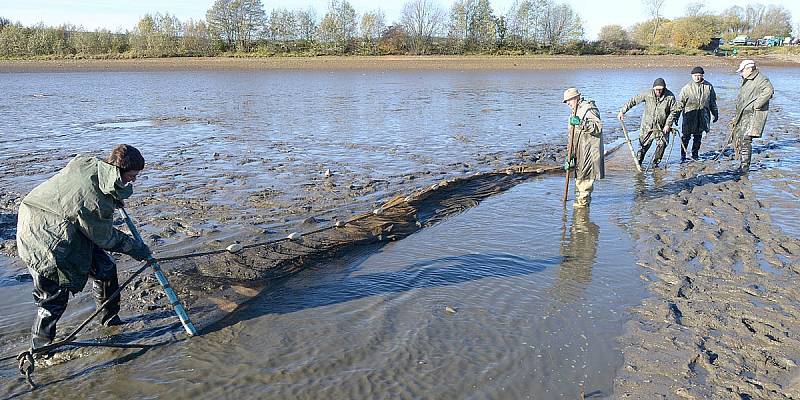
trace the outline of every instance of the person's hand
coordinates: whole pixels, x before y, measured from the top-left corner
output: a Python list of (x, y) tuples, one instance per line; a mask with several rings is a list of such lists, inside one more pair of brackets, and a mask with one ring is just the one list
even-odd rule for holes
[(153, 258), (152, 253), (148, 246), (142, 242), (137, 241), (136, 245), (134, 247), (130, 252), (129, 255), (136, 260), (139, 261), (149, 260)]
[(714, 115), (712, 121), (712, 123), (716, 123), (717, 122), (719, 118), (718, 115)]
[(620, 112), (619, 112), (617, 116), (618, 120), (622, 122), (624, 122), (624, 113)]
[(574, 167), (574, 160), (565, 160), (563, 166), (564, 170), (567, 171)]
[(576, 116), (572, 116), (569, 120), (569, 124), (575, 126), (576, 126), (581, 124), (581, 120), (580, 117)]
[(670, 125), (666, 125), (663, 129), (663, 133), (668, 135), (670, 131), (671, 130)]

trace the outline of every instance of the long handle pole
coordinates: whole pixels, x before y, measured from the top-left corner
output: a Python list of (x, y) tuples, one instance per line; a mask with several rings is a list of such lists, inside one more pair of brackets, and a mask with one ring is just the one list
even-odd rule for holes
[(625, 139), (636, 168), (639, 173), (643, 172), (642, 171), (641, 166), (639, 163), (634, 150), (625, 125), (623, 121), (620, 121)]
[[(574, 126), (570, 122), (568, 133), (567, 156), (567, 165), (571, 164), (571, 162), (573, 155), (573, 144)], [(563, 198), (563, 202), (566, 204), (568, 197), (570, 177), (570, 169), (569, 167), (566, 169), (565, 186)], [(572, 117), (575, 117), (577, 112), (577, 104), (576, 107), (573, 111)]]
[[(190, 320), (188, 315), (173, 289), (172, 289), (159, 264), (153, 259), (150, 263), (157, 279), (161, 285), (181, 322), (186, 332), (191, 336), (197, 335), (197, 331), (196, 329)], [(120, 208), (121, 214), (122, 214), (129, 229), (136, 240), (143, 242), (143, 241), (137, 229), (124, 208)]]
[[(673, 129), (669, 130), (672, 134), (672, 140), (665, 164), (664, 165), (664, 170), (667, 170), (671, 156), (672, 153), (674, 149), (674, 145), (676, 140), (680, 140), (681, 139), (677, 137), (677, 131)], [(669, 133), (666, 138), (669, 139)]]

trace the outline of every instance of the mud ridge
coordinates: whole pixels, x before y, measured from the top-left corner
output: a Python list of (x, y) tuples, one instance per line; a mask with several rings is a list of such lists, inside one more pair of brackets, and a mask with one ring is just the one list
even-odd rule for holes
[(769, 208), (769, 203), (782, 201), (783, 193), (759, 192), (757, 186), (764, 179), (797, 181), (796, 164), (771, 164), (771, 159), (789, 157), (799, 151), (795, 140), (776, 138), (774, 144), (761, 146), (754, 156), (754, 170), (747, 177), (731, 172), (734, 164), (730, 162), (686, 165), (679, 174), (682, 179), (661, 186), (638, 197), (630, 230), (637, 240), (639, 264), (648, 268), (642, 277), (650, 282), (651, 296), (633, 310), (633, 319), (626, 324), (626, 332), (620, 340), (625, 362), (615, 381), (615, 398), (724, 399), (800, 399), (800, 369), (796, 366), (800, 356), (800, 292), (796, 283), (800, 272), (800, 239), (788, 234)]

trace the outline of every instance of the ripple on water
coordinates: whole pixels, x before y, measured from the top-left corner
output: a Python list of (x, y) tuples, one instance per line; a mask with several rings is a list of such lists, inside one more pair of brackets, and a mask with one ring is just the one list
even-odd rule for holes
[[(540, 196), (559, 187), (563, 181), (553, 178), (522, 185), (433, 227), (379, 249), (352, 254), (279, 281), (215, 331), (138, 360), (125, 372), (142, 393), (158, 393), (184, 397), (251, 396), (254, 392), (266, 397), (319, 398), (433, 398), (456, 397), (524, 398), (534, 393), (574, 396), (582, 389), (610, 394), (611, 379), (621, 360), (613, 338), (621, 332), (625, 309), (643, 296), (625, 232), (613, 223), (620, 201), (603, 200), (605, 193), (617, 192), (630, 185), (611, 181), (599, 191), (591, 216), (582, 216), (569, 209), (565, 218), (559, 198)], [(164, 390), (165, 383), (174, 388), (189, 380), (188, 391)], [(158, 385), (146, 379), (159, 375)]]

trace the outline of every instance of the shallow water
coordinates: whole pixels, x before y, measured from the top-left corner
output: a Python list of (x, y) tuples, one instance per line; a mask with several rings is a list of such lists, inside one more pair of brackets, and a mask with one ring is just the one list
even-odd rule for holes
[[(180, 398), (261, 397), (322, 398), (575, 398), (581, 390), (595, 396), (609, 395), (614, 372), (622, 361), (615, 343), (626, 317), (626, 308), (637, 303), (645, 295), (630, 243), (624, 229), (633, 193), (624, 180), (604, 180), (590, 213), (564, 209), (559, 195), (564, 180), (552, 176), (526, 183), (440, 224), (379, 249), (368, 249), (283, 279), (205, 336), (158, 348), (125, 363), (102, 367), (83, 377), (49, 386), (37, 392), (37, 398), (51, 398), (67, 384), (75, 395), (102, 394), (113, 397), (139, 396)], [(74, 365), (64, 365), (39, 373), (41, 381), (76, 373)]]

